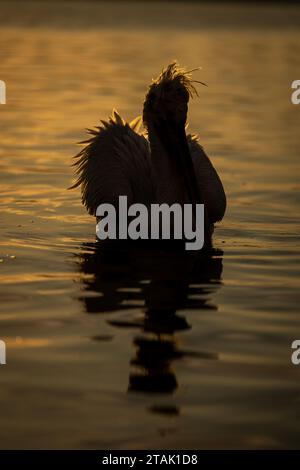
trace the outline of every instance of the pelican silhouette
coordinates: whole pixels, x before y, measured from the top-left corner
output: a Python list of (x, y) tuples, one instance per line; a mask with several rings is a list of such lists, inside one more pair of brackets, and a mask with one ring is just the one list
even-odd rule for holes
[[(174, 62), (167, 66), (150, 85), (144, 102), (142, 118), (138, 117), (129, 123), (125, 122), (115, 109), (108, 121), (101, 121), (101, 126), (87, 130), (91, 137), (81, 143), (86, 145), (75, 157), (75, 172), (78, 178), (71, 189), (81, 186), (82, 201), (90, 214), (95, 215), (98, 206), (103, 203), (109, 203), (117, 207), (120, 195), (126, 195), (128, 204), (141, 203), (147, 206), (153, 203), (181, 204), (204, 204), (205, 212), (205, 244), (210, 247), (214, 224), (223, 218), (226, 207), (226, 198), (222, 183), (214, 167), (199, 143), (196, 135), (186, 134), (188, 104), (190, 97), (197, 94), (191, 75), (191, 71), (187, 71)], [(145, 127), (144, 132), (140, 132), (141, 121)]]

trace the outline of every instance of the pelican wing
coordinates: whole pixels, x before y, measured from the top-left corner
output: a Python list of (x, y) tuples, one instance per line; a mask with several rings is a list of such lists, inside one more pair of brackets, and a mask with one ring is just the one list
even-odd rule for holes
[(204, 198), (204, 203), (208, 212), (210, 222), (214, 223), (221, 220), (225, 214), (226, 206), (226, 197), (222, 183), (214, 167), (198, 141), (198, 137), (194, 135), (188, 135), (187, 137), (191, 155), (198, 183)]
[(91, 137), (82, 143), (88, 144), (75, 156), (74, 166), (77, 177), (76, 183), (70, 188), (81, 187), (82, 201), (90, 214), (95, 215), (97, 207), (103, 203), (110, 203), (117, 207), (119, 195), (127, 195), (129, 205), (136, 202), (148, 204), (152, 201), (154, 192), (152, 184), (149, 143), (138, 131), (141, 119), (137, 118), (129, 124), (125, 122), (117, 112), (113, 111), (112, 117), (107, 121), (101, 121), (102, 125), (93, 129), (87, 129)]

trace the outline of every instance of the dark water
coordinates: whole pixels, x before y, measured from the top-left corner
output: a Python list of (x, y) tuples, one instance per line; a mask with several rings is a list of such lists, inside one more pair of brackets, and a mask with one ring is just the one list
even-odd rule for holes
[[(291, 364), (291, 342), (300, 337), (299, 302), (299, 107), (291, 105), (291, 81), (300, 78), (300, 11), (295, 7), (257, 7), (193, 5), (138, 5), (125, 2), (114, 7), (100, 3), (0, 3), (0, 79), (7, 83), (7, 104), (0, 107), (1, 136), (0, 255), (1, 304), (0, 337), (7, 342), (7, 365), (0, 368), (0, 446), (6, 448), (278, 448), (299, 447), (300, 415), (300, 368)], [(84, 138), (83, 129), (94, 125), (115, 107), (129, 120), (141, 112), (145, 90), (152, 77), (174, 58), (187, 67), (203, 66), (195, 77), (210, 85), (199, 89), (199, 97), (190, 104), (190, 129), (200, 133), (201, 141), (222, 177), (228, 198), (228, 213), (215, 232), (215, 251), (205, 258), (161, 251), (150, 252), (144, 248), (104, 252), (94, 243), (95, 223), (82, 208), (78, 191), (66, 191), (72, 178), (71, 157), (78, 151), (74, 143)]]

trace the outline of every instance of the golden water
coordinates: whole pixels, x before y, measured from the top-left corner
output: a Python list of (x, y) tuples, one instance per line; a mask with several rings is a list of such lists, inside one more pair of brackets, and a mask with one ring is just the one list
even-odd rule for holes
[[(1, 170), (0, 219), (0, 337), (7, 343), (7, 365), (0, 368), (0, 447), (5, 448), (273, 448), (299, 447), (300, 417), (300, 368), (291, 364), (291, 342), (300, 337), (299, 302), (299, 128), (300, 106), (291, 105), (291, 81), (300, 78), (300, 11), (295, 7), (243, 7), (238, 5), (154, 4), (81, 2), (0, 2), (0, 78), (7, 84), (7, 105), (0, 105), (0, 166)], [(189, 277), (189, 261), (180, 257), (153, 258), (137, 251), (135, 256), (103, 255), (94, 247), (95, 223), (81, 205), (79, 192), (66, 190), (72, 180), (71, 157), (78, 151), (74, 143), (84, 138), (84, 128), (96, 124), (116, 107), (128, 120), (140, 113), (147, 84), (174, 57), (186, 67), (203, 67), (194, 77), (207, 83), (207, 88), (199, 86), (199, 98), (190, 103), (190, 130), (198, 132), (224, 183), (228, 199), (227, 215), (215, 232), (215, 256), (204, 263), (198, 263)]]

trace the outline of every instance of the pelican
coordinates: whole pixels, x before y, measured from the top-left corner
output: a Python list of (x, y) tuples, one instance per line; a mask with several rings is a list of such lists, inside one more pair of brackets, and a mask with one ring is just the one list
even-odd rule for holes
[[(95, 216), (97, 208), (100, 204), (109, 203), (117, 207), (119, 195), (126, 195), (128, 204), (141, 203), (147, 205), (154, 203), (181, 204), (204, 204), (205, 216), (205, 245), (210, 247), (214, 224), (223, 218), (226, 207), (226, 197), (222, 183), (213, 165), (201, 146), (197, 135), (187, 134), (187, 116), (189, 99), (197, 94), (191, 72), (180, 67), (176, 61), (164, 68), (158, 77), (150, 84), (144, 101), (142, 117), (138, 117), (128, 124), (115, 109), (108, 121), (101, 120), (101, 125), (87, 130), (90, 138), (80, 143), (86, 145), (75, 157), (74, 167), (77, 179), (72, 188), (81, 187), (82, 201), (89, 213)], [(140, 131), (142, 123), (145, 130)]]

